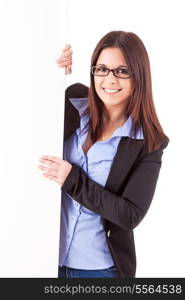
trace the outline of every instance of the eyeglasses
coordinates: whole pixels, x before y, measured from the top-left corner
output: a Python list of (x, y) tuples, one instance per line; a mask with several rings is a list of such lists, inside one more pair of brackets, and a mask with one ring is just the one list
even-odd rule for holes
[(108, 75), (110, 71), (112, 71), (115, 77), (126, 79), (130, 78), (132, 75), (132, 73), (126, 68), (121, 67), (114, 69), (110, 69), (106, 67), (102, 66), (92, 66), (91, 71), (94, 76), (106, 76)]

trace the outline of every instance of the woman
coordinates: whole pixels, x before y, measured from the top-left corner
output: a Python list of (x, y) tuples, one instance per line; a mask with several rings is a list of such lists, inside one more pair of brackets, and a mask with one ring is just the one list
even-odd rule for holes
[[(136, 267), (136, 257), (133, 230), (143, 219), (151, 203), (155, 190), (161, 165), (163, 150), (168, 144), (169, 140), (163, 131), (156, 114), (153, 100), (149, 59), (145, 48), (139, 37), (132, 32), (112, 31), (105, 35), (98, 43), (93, 53), (91, 61), (91, 77), (90, 88), (78, 83), (68, 87), (66, 91), (64, 143), (64, 160), (58, 157), (44, 156), (39, 160), (46, 165), (38, 167), (44, 171), (44, 176), (60, 184), (62, 192), (61, 223), (59, 264), (59, 277), (135, 277)], [(72, 51), (68, 45), (57, 62), (60, 67), (65, 67), (67, 75), (71, 72), (72, 58)]]

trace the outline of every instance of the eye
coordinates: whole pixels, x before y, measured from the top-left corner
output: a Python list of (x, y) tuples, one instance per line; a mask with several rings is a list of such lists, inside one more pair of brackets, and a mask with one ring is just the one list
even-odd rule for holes
[(128, 69), (120, 68), (118, 69), (116, 69), (116, 73), (122, 75), (129, 75), (129, 70)]
[(98, 66), (97, 68), (96, 66), (96, 72), (106, 72), (107, 70), (107, 68), (102, 66)]

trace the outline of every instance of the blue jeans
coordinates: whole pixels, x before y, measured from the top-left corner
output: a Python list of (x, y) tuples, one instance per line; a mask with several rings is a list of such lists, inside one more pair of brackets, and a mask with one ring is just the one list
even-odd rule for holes
[(119, 276), (118, 274), (115, 266), (109, 267), (111, 268), (96, 270), (88, 270), (76, 269), (64, 266), (60, 267), (59, 265), (58, 272), (58, 278), (119, 278)]

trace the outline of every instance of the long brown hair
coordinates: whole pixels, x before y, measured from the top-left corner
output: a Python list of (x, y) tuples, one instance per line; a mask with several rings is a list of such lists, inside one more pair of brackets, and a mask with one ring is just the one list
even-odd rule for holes
[[(131, 116), (133, 122), (130, 134), (131, 136), (135, 136), (140, 127), (142, 126), (145, 143), (149, 152), (158, 149), (163, 142), (169, 142), (169, 138), (165, 135), (157, 117), (152, 94), (152, 87), (150, 65), (148, 54), (142, 41), (137, 35), (131, 32), (117, 31), (111, 31), (104, 36), (98, 43), (94, 50), (91, 60), (91, 67), (95, 65), (102, 50), (109, 47), (116, 47), (120, 49), (123, 54), (129, 69), (133, 75), (132, 77), (134, 88), (129, 100), (125, 111), (125, 115), (127, 118)], [(88, 95), (90, 120), (89, 121), (89, 132), (92, 143), (95, 143), (102, 134), (104, 129), (103, 126), (103, 119), (104, 104), (98, 96), (95, 89), (94, 81), (94, 77), (91, 73), (90, 78), (90, 86)]]

